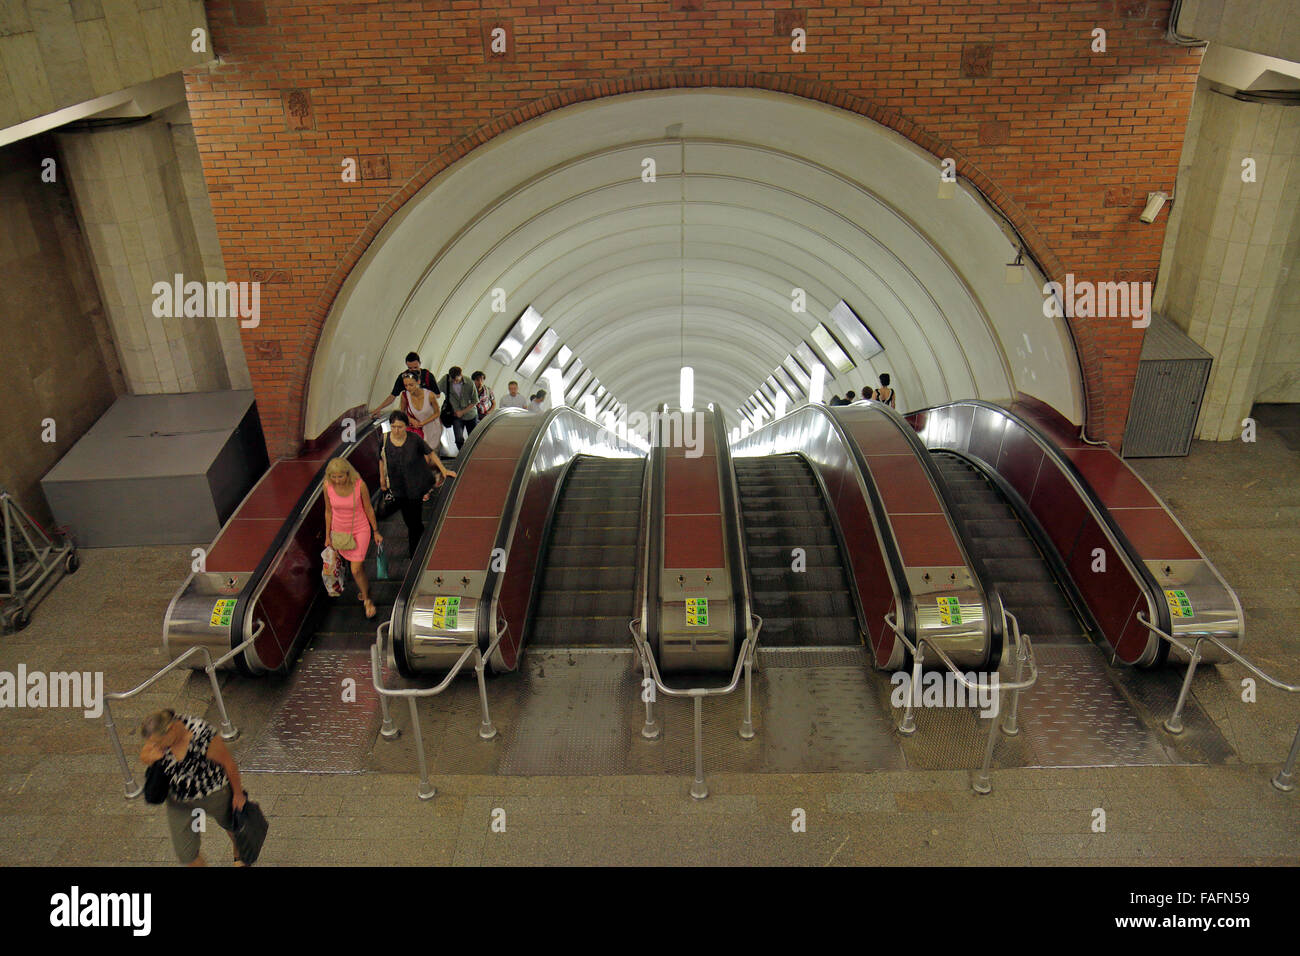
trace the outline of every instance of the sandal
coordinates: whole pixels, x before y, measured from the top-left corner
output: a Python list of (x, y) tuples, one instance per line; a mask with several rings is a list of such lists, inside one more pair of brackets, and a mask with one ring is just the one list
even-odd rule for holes
[(368, 619), (372, 619), (377, 615), (377, 610), (372, 600), (368, 599), (364, 600), (365, 610), (365, 617)]

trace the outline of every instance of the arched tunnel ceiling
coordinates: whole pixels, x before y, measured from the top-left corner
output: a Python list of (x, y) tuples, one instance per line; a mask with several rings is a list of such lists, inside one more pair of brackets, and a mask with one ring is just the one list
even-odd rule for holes
[[(796, 97), (750, 90), (685, 90), (613, 96), (556, 111), (496, 137), (432, 180), (389, 221), (350, 274), (326, 321), (313, 363), (304, 433), (315, 436), (346, 407), (381, 399), (412, 348), (439, 374), (451, 365), (484, 370), (499, 393), (515, 377), (527, 393), (535, 384), (489, 358), (500, 340), (529, 304), (608, 389), (634, 410), (676, 403), (682, 360), (695, 368), (696, 404), (715, 402), (730, 416), (810, 332), (842, 298), (865, 320), (884, 350), (871, 361), (849, 349), (857, 368), (828, 382), (828, 392), (858, 389), (888, 370), (907, 408), (967, 397), (1002, 398), (1027, 390), (1079, 421), (1082, 405), (1077, 362), (1064, 320), (1042, 315), (1042, 277), (1030, 266), (1022, 284), (1007, 284), (1006, 265), (1015, 254), (1014, 235), (964, 184), (948, 199), (938, 199), (939, 163), (909, 142), (867, 119)], [(794, 287), (806, 291), (807, 312), (791, 310)], [(505, 289), (506, 312), (492, 312), (492, 291)], [(654, 160), (654, 182), (643, 180), (647, 159)]]

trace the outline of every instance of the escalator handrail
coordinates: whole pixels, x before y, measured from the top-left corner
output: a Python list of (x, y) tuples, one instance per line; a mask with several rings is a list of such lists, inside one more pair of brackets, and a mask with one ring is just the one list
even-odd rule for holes
[(673, 688), (664, 682), (653, 655), (649, 649), (641, 619), (635, 619), (629, 622), (629, 628), (635, 646), (651, 678), (658, 689), (668, 696), (693, 697), (722, 696), (731, 693), (738, 685), (746, 663), (751, 662), (757, 646), (763, 623), (762, 618), (752, 614), (746, 637), (738, 653), (730, 682), (726, 685), (714, 687)]
[[(505, 501), (510, 521), (501, 521), (493, 550), (503, 550), (508, 555), (523, 506), (528, 476), (544, 441), (555, 423), (564, 418), (576, 418), (579, 424), (585, 424), (607, 434), (630, 450), (641, 451), (624, 438), (620, 439), (617, 433), (571, 406), (561, 405), (544, 413), (538, 427), (529, 440), (516, 466)], [(491, 609), (491, 614), (480, 613), (476, 622), (478, 640), (481, 647), (486, 647), (497, 637), (499, 624), (503, 621), (499, 613), (497, 604), (504, 581), (504, 572), (495, 570), (490, 566), (487, 572), (480, 607)], [(549, 528), (563, 482), (562, 474), (548, 507), (546, 523)], [(535, 567), (527, 614), (531, 613), (540, 569)], [(521, 643), (526, 637), (528, 620), (520, 622), (519, 637)]]
[(988, 650), (990, 662), (999, 658), (1006, 639), (1005, 612), (1001, 595), (984, 562), (972, 560), (965, 530), (956, 520), (957, 508), (949, 488), (931, 454), (922, 441), (916, 431), (896, 409), (885, 403), (868, 400), (865, 404), (880, 411), (893, 423), (912, 449), (943, 509), (948, 526), (960, 550), (966, 567), (970, 570), (983, 597), (990, 646)]
[[(1138, 583), (1147, 600), (1149, 618), (1166, 631), (1172, 630), (1172, 619), (1163, 596), (1163, 589), (1107, 507), (1075, 464), (1032, 423), (1006, 407), (980, 399), (967, 399), (917, 410), (914, 414), (964, 405), (993, 411), (1020, 427), (1056, 465), (1100, 527), (1132, 578)], [(1173, 515), (1166, 504), (1143, 482), (1163, 511), (1171, 518), (1233, 600), (1239, 626), (1239, 640), (1244, 638), (1244, 619), (1239, 601), (1235, 593)]]
[[(874, 479), (856, 442), (850, 439), (839, 420), (824, 406), (819, 403), (808, 402), (788, 412), (786, 416), (763, 425), (741, 440), (747, 441), (762, 433), (763, 429), (773, 427), (778, 423), (797, 414), (821, 414), (829, 423), (841, 444), (846, 448), (854, 464), (858, 482), (871, 513), (879, 547), (889, 576), (895, 605), (903, 613), (903, 630), (915, 638), (917, 627), (916, 609), (908, 583), (899, 545)], [(857, 604), (861, 626), (866, 630), (869, 647), (871, 638), (871, 623), (865, 619), (855, 574), (846, 574)], [(837, 536), (843, 540), (838, 514), (832, 502), (823, 490), (829, 514), (836, 527)], [(819, 470), (813, 467), (814, 476), (818, 476)], [(824, 484), (819, 480), (819, 486), (824, 489)]]
[(746, 640), (754, 636), (750, 581), (749, 581), (743, 521), (740, 513), (738, 485), (732, 460), (724, 415), (720, 408), (714, 407), (712, 411), (715, 447), (722, 488), (722, 515), (732, 578), (733, 606), (739, 611), (735, 616), (735, 637), (738, 649), (743, 648)]
[[(452, 478), (435, 500), (433, 512), (415, 549), (406, 573), (396, 593), (391, 618), (390, 644), (394, 662), (403, 677), (414, 677), (419, 673), (410, 667), (406, 652), (405, 628), (408, 606), (427, 564), (428, 552), (441, 533), (450, 503), (456, 488), (456, 478)], [(459, 466), (468, 459), (478, 442), (499, 422), (518, 415), (531, 413), (521, 409), (500, 409), (490, 415), (471, 432), (454, 460)], [(463, 468), (457, 467), (458, 476)]]
[[(379, 420), (372, 417), (351, 442), (341, 442), (335, 449), (335, 453), (324, 459), (317, 472), (304, 489), (238, 596), (232, 619), (239, 622), (239, 627), (231, 630), (231, 646), (246, 643), (245, 635), (251, 634), (256, 626), (253, 616), (254, 609), (270, 579), (269, 572), (280, 560), (317, 499), (324, 493), (325, 470), (334, 457), (348, 458), (379, 426)], [(236, 669), (245, 676), (253, 676), (254, 672), (246, 660), (247, 650), (233, 658)], [(287, 656), (277, 670), (286, 671), (291, 663)], [(344, 448), (341, 455), (337, 453), (340, 446)]]
[(640, 560), (638, 566), (637, 597), (633, 607), (640, 607), (639, 619), (651, 626), (655, 624), (657, 616), (652, 617), (657, 610), (659, 575), (651, 571), (658, 568), (658, 557), (662, 544), (662, 525), (652, 523), (661, 512), (657, 505), (662, 483), (659, 476), (663, 468), (662, 460), (664, 453), (661, 442), (655, 442), (647, 456), (643, 477), (638, 539)]

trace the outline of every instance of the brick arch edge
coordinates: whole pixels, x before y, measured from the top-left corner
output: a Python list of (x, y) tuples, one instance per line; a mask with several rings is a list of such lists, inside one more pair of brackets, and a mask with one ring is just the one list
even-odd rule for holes
[[(895, 110), (886, 108), (863, 97), (846, 93), (827, 84), (775, 73), (699, 70), (648, 72), (631, 77), (609, 78), (554, 91), (488, 121), (434, 156), (376, 210), (342, 257), (306, 316), (310, 342), (310, 359), (291, 386), (291, 397), (297, 403), (294, 433), (300, 432), (306, 413), (306, 386), (326, 319), (347, 278), (388, 221), (434, 177), (498, 135), (545, 114), (577, 103), (613, 96), (657, 90), (697, 88), (745, 88), (784, 93), (845, 110), (893, 130), (936, 157), (955, 159), (957, 175), (975, 187), (989, 204), (1001, 214), (1023, 240), (1025, 250), (1050, 280), (1063, 281), (1065, 269), (1021, 206), (960, 150)], [(1071, 320), (1069, 326), (1084, 385), (1087, 432), (1095, 436), (1106, 432), (1106, 403), (1101, 399), (1102, 351)]]

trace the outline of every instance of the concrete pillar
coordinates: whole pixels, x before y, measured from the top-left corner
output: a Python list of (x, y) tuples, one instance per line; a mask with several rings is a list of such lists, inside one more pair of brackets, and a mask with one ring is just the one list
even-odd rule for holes
[(231, 387), (218, 331), (210, 317), (154, 317), (152, 285), (180, 273), (185, 281), (204, 281), (203, 267), (169, 124), (159, 118), (117, 125), (83, 128), (61, 133), (58, 137), (70, 184), (94, 262), (94, 271), (121, 359), (128, 390), (137, 394), (207, 391)]
[[(1289, 289), (1293, 298), (1297, 237), (1300, 225), (1300, 108), (1241, 101), (1211, 90), (1203, 81), (1198, 87), (1178, 182), (1156, 306), (1214, 356), (1196, 436), (1206, 440), (1228, 440), (1240, 437), (1243, 421), (1264, 387), (1274, 390), (1300, 367), (1300, 343), (1295, 334), (1294, 311), (1284, 320)], [(1254, 182), (1243, 180), (1243, 160), (1254, 160)], [(1270, 355), (1276, 336), (1282, 353)]]

